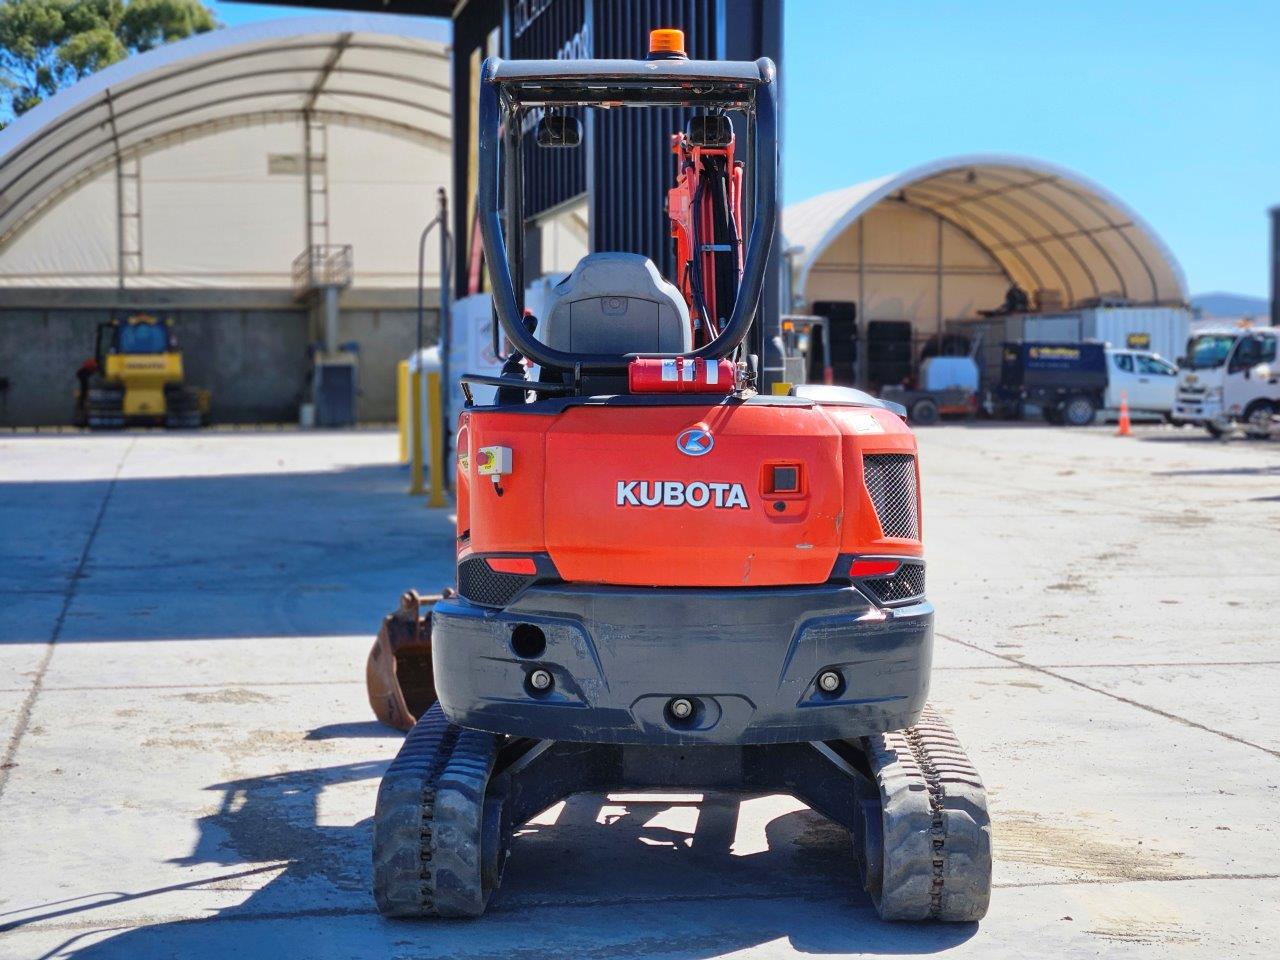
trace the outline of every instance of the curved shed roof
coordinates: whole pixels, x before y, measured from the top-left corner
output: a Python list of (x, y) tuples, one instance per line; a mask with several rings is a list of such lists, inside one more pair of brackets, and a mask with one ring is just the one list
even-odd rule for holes
[(70, 87), (23, 116), (0, 133), (0, 248), (48, 205), (127, 154), (142, 153), (231, 126), (309, 116), (319, 121), (363, 126), (445, 147), (451, 138), (448, 25), (389, 15), (329, 15), (267, 22), (213, 31), (131, 57)]
[(1069, 304), (1092, 297), (1119, 296), (1141, 303), (1183, 304), (1188, 300), (1185, 279), (1177, 260), (1151, 228), (1117, 197), (1076, 173), (1038, 160), (1000, 155), (979, 155), (942, 159), (902, 173), (840, 189), (786, 207), (783, 227), (788, 243), (800, 249), (798, 287), (803, 292), (810, 272), (827, 249), (869, 209), (888, 199), (930, 211), (965, 232), (994, 257), (1011, 279), (1027, 290), (1059, 289)]

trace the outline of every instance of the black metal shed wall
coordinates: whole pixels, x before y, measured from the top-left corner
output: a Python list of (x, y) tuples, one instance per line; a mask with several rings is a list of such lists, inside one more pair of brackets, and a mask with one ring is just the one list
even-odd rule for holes
[[(668, 146), (671, 133), (683, 129), (686, 111), (671, 109), (596, 111), (590, 129), (591, 183), (589, 218), (593, 249), (634, 252), (648, 256), (668, 278), (675, 276), (674, 252), (666, 215), (666, 192), (674, 183), (677, 166)], [(595, 55), (601, 58), (640, 58), (647, 52), (649, 31), (660, 26), (684, 29), (688, 54), (695, 59), (722, 59), (722, 0), (650, 0), (632, 3), (615, 0), (595, 0), (596, 15), (593, 27)]]
[[(473, 256), (474, 222), (467, 213), (469, 166), (475, 156), (471, 143), (471, 54), (492, 30), (501, 27), (503, 56), (515, 58), (644, 57), (650, 29), (675, 26), (685, 31), (689, 55), (699, 58), (750, 60), (767, 55), (781, 66), (783, 0), (469, 0), (454, 15), (455, 278), (459, 294), (467, 293)], [(591, 249), (637, 252), (648, 256), (669, 276), (673, 270), (674, 252), (665, 212), (665, 197), (676, 173), (667, 138), (684, 125), (679, 111), (619, 111), (598, 117), (588, 129), (585, 148), (565, 151), (527, 151), (538, 163), (526, 167), (524, 186), (527, 215), (533, 219), (583, 194), (588, 197)], [(774, 346), (778, 331), (782, 239), (779, 231), (753, 337), (767, 375), (782, 366)], [(537, 244), (525, 245), (532, 269), (526, 276), (536, 274)]]
[[(590, 11), (592, 0), (554, 0), (534, 17), (519, 13), (520, 3), (514, 3), (515, 12), (509, 11), (504, 26), (504, 55), (514, 59), (586, 59), (593, 56)], [(539, 150), (527, 139), (524, 154), (524, 191), (527, 214), (532, 218), (585, 193), (587, 189), (586, 150)], [(525, 123), (526, 137), (532, 138), (532, 128), (540, 113), (527, 118)], [(525, 2), (523, 7), (536, 9), (541, 5)]]
[[(637, 252), (650, 257), (668, 276), (673, 269), (673, 250), (665, 215), (666, 190), (674, 183), (675, 163), (668, 147), (670, 134), (684, 127), (684, 110), (621, 110), (612, 112), (597, 111), (588, 116), (586, 150), (563, 151), (528, 150), (524, 185), (527, 216), (533, 218), (585, 193), (589, 198), (592, 249)], [(641, 58), (647, 53), (650, 29), (672, 26), (684, 30), (689, 56), (698, 59), (754, 59), (760, 56), (781, 57), (781, 0), (508, 0), (504, 25), (504, 49), (510, 58)]]

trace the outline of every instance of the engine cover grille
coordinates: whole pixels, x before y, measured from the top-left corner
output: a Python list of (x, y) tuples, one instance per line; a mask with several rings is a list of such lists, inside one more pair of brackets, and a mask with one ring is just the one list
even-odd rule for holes
[(863, 458), (864, 482), (873, 504), (884, 536), (919, 540), (918, 501), (916, 479), (915, 457), (910, 454), (866, 454)]
[(470, 557), (458, 565), (458, 589), (460, 594), (469, 601), (486, 606), (503, 607), (510, 603), (523, 589), (535, 579), (534, 575), (503, 573), (493, 571), (482, 557)]
[(924, 565), (920, 563), (905, 563), (891, 576), (865, 580), (861, 582), (881, 603), (892, 604), (921, 599), (925, 593), (925, 572)]

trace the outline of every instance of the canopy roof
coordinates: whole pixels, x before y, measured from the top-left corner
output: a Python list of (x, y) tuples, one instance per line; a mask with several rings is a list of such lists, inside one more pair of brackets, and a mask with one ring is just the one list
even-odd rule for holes
[(451, 136), (448, 25), (399, 17), (362, 14), (279, 20), (214, 31), (131, 57), (78, 83), (24, 115), (0, 133), (0, 248), (41, 210), (125, 155), (150, 152), (168, 144), (241, 124), (310, 117), (317, 121), (369, 127), (446, 148)]
[(979, 155), (944, 159), (898, 174), (844, 188), (786, 207), (783, 224), (788, 244), (800, 248), (798, 289), (803, 292), (811, 270), (832, 244), (866, 212), (882, 201), (900, 202), (929, 211), (960, 229), (991, 254), (1010, 278), (1027, 290), (1059, 289), (1069, 304), (1093, 298), (1120, 296), (1139, 303), (1185, 304), (1188, 292), (1180, 265), (1154, 231), (1117, 197), (1076, 173), (1036, 160), (1011, 156)]

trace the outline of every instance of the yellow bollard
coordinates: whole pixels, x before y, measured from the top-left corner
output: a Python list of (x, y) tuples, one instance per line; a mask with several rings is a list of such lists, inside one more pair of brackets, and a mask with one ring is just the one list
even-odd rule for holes
[(429, 430), (431, 463), (429, 507), (437, 508), (445, 506), (443, 477), (445, 468), (445, 458), (442, 416), (442, 406), (441, 377), (439, 372), (432, 372), (427, 375), (427, 415), (429, 419)]
[(410, 374), (411, 390), (410, 435), (410, 448), (411, 484), (409, 495), (420, 495), (424, 493), (423, 474), (422, 391), (423, 387), (421, 370), (415, 370)]
[(405, 465), (409, 462), (408, 438), (409, 422), (409, 362), (403, 359), (397, 366), (397, 422), (399, 447), (398, 462)]

